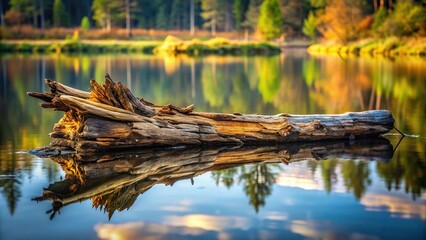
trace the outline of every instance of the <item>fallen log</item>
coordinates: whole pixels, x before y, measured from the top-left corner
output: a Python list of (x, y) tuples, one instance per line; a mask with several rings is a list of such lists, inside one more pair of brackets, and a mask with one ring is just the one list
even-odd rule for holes
[(130, 90), (119, 82), (114, 82), (106, 73), (105, 84), (101, 85), (94, 81), (90, 81), (92, 92), (81, 91), (47, 79), (46, 83), (51, 89), (48, 93), (31, 93), (27, 95), (43, 100), (42, 107), (49, 108), (65, 112), (63, 117), (54, 127), (50, 136), (54, 138), (50, 145), (52, 149), (68, 149), (80, 152), (90, 152), (145, 147), (169, 146), (232, 145), (278, 143), (289, 142), (355, 138), (377, 136), (388, 132), (393, 128), (394, 120), (390, 111), (386, 110), (379, 110), (331, 115), (326, 114), (318, 115), (300, 115), (280, 114), (271, 116), (235, 113), (231, 114), (217, 113), (194, 112), (194, 105), (181, 108), (171, 105), (158, 106), (143, 99), (135, 97)]

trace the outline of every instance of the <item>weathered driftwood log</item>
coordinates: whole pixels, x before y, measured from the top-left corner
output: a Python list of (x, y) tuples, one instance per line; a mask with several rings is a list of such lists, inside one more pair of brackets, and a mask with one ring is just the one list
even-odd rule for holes
[(351, 143), (347, 141), (329, 141), (283, 144), (279, 146), (263, 146), (223, 147), (207, 149), (194, 148), (176, 149), (142, 149), (135, 151), (84, 154), (74, 153), (49, 156), (52, 160), (60, 164), (66, 174), (65, 179), (51, 184), (43, 191), (43, 195), (33, 200), (53, 200), (53, 207), (60, 207), (91, 198), (94, 206), (103, 208), (111, 213), (116, 210), (123, 210), (131, 207), (136, 198), (157, 184), (173, 185), (176, 181), (193, 178), (207, 172), (224, 170), (248, 164), (263, 164), (281, 163), (290, 164), (294, 162), (309, 160), (321, 160), (334, 159), (338, 160), (387, 161), (391, 159), (393, 154), (393, 148), (387, 139), (379, 138), (364, 140), (357, 140)]
[(390, 111), (380, 110), (332, 115), (298, 115), (280, 114), (272, 116), (268, 116), (253, 114), (232, 114), (193, 112), (193, 105), (182, 108), (171, 105), (159, 106), (134, 96), (131, 91), (120, 83), (114, 83), (107, 74), (103, 86), (91, 80), (92, 91), (90, 93), (75, 89), (50, 80), (46, 80), (52, 91), (44, 93), (28, 93), (28, 95), (43, 100), (42, 107), (65, 111), (64, 117), (54, 126), (54, 130), (50, 135), (55, 139), (51, 142), (51, 147), (71, 149), (81, 152), (98, 151), (129, 148), (160, 146), (199, 145), (222, 145), (229, 144), (234, 145), (290, 142), (353, 138), (369, 136), (376, 136), (390, 131), (393, 127), (394, 120)]

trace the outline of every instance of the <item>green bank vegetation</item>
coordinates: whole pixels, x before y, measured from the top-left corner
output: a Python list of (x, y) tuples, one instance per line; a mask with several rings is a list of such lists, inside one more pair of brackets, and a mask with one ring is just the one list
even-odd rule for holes
[(420, 56), (426, 56), (426, 38), (409, 38), (389, 37), (382, 39), (374, 39), (374, 38), (351, 42), (346, 44), (333, 43), (331, 42), (319, 44), (315, 44), (311, 45), (308, 49), (309, 52), (315, 54), (336, 54), (345, 55), (349, 54), (358, 55), (369, 55), (371, 56), (380, 55), (392, 57), (393, 56), (411, 55)]
[(66, 40), (54, 41), (55, 40), (25, 41), (6, 41), (0, 42), (0, 52), (7, 52), (36, 53), (72, 53), (76, 52), (80, 53), (106, 53), (125, 52), (149, 54), (157, 53), (176, 54), (201, 55), (205, 54), (234, 55), (245, 55), (249, 54), (264, 55), (276, 54), (281, 52), (280, 48), (272, 43), (262, 42), (258, 42), (232, 41), (225, 38), (214, 38), (204, 41), (196, 39), (188, 40), (182, 40), (176, 37), (169, 36), (163, 41), (140, 41), (118, 40), (78, 40), (78, 34), (73, 37)]
[(51, 40), (43, 41), (23, 41), (6, 41), (0, 42), (0, 52), (6, 53), (4, 52), (12, 53), (16, 52), (25, 53), (112, 53), (125, 52), (151, 54), (153, 53), (153, 49), (162, 43), (159, 41), (129, 41), (111, 40), (79, 41), (67, 40), (49, 41)]
[(218, 54), (222, 55), (227, 54), (239, 55), (256, 54), (273, 54), (281, 52), (280, 48), (275, 45), (265, 42), (256, 42), (232, 41), (228, 39), (224, 38), (214, 38), (204, 41), (196, 39), (185, 41), (173, 36), (168, 36), (162, 44), (154, 49), (154, 53), (179, 54), (183, 53), (191, 55), (208, 54)]

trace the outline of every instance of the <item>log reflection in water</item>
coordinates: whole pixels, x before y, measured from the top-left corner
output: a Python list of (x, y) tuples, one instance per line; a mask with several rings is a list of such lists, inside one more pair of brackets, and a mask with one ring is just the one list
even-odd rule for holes
[[(207, 172), (224, 170), (247, 164), (260, 163), (264, 164), (279, 163), (288, 164), (294, 162), (308, 160), (323, 160), (330, 159), (345, 160), (388, 161), (392, 158), (393, 151), (392, 146), (387, 139), (377, 138), (378, 139), (359, 140), (355, 142), (341, 141), (314, 142), (282, 145), (278, 146), (246, 147), (226, 147), (203, 149), (198, 148), (180, 149), (145, 149), (137, 151), (115, 152), (109, 152), (104, 154), (82, 155), (74, 153), (70, 154), (53, 155), (49, 158), (60, 164), (66, 175), (66, 179), (49, 185), (43, 192), (42, 196), (32, 199), (38, 201), (51, 200), (53, 208), (51, 212), (51, 219), (63, 206), (91, 198), (93, 207), (109, 212), (109, 219), (116, 210), (121, 211), (131, 207), (139, 195), (145, 192), (157, 184), (173, 185), (176, 181), (193, 178)], [(268, 184), (273, 185), (276, 179), (272, 179)], [(258, 206), (254, 207), (258, 212)]]

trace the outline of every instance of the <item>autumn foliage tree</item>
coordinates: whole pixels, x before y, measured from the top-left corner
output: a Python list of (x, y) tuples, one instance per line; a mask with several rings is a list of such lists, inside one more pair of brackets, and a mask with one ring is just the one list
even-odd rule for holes
[(12, 26), (20, 25), (20, 24), (23, 20), (22, 14), (18, 11), (15, 9), (9, 9), (11, 10), (7, 11), (4, 17), (6, 23)]
[(387, 11), (383, 8), (382, 10), (384, 17), (382, 17), (381, 21), (376, 24), (378, 34), (382, 36), (408, 36), (414, 34), (412, 33), (426, 32), (426, 9), (419, 4), (416, 4), (410, 1), (398, 1), (394, 6), (393, 11)]
[(357, 39), (359, 33), (359, 29), (358, 25), (363, 19), (362, 5), (361, 1), (345, 0), (331, 0), (325, 9), (324, 16), (323, 14), (320, 21), (319, 30), (326, 39), (331, 39), (340, 42), (345, 43)]

